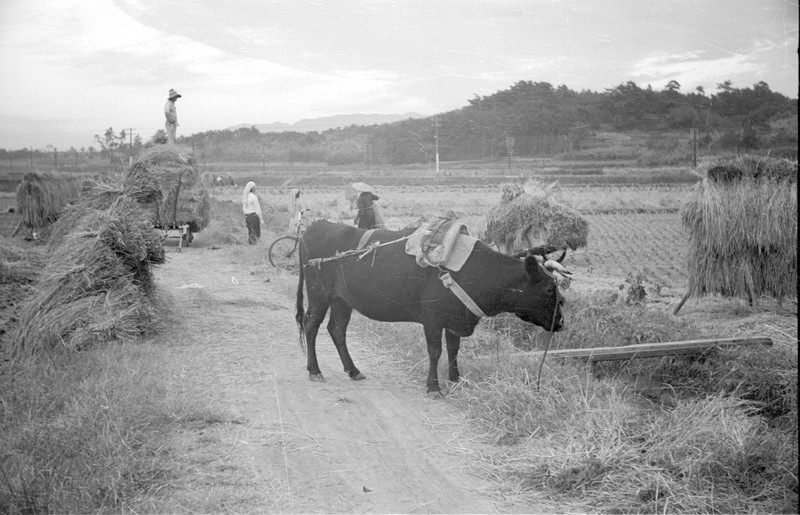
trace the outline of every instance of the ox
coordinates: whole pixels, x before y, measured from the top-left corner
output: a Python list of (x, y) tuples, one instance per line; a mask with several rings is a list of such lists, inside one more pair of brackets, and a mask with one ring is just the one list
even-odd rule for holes
[[(445, 270), (418, 266), (414, 257), (405, 253), (404, 241), (415, 229), (409, 228), (398, 231), (377, 230), (368, 239), (381, 244), (359, 254), (346, 252), (358, 248), (365, 231), (351, 226), (320, 221), (311, 225), (303, 235), (300, 246), (300, 270), (297, 294), (296, 319), (307, 343), (307, 368), (311, 380), (323, 381), (316, 354), (316, 338), (320, 326), (330, 309), (327, 327), (347, 374), (354, 380), (366, 379), (354, 363), (347, 349), (346, 332), (353, 308), (372, 320), (391, 322), (416, 322), (423, 325), (429, 357), (427, 388), (429, 393), (440, 392), (437, 369), (442, 350), (442, 333), (446, 341), (449, 381), (457, 382), (460, 376), (457, 361), (460, 339), (471, 335), (480, 319), (439, 279)], [(459, 271), (450, 275), (488, 317), (504, 312), (512, 313), (521, 319), (549, 330), (561, 330), (563, 323), (561, 309), (563, 302), (554, 277), (531, 255), (521, 259), (503, 254), (478, 241)], [(304, 310), (303, 287), (305, 283), (309, 306)]]

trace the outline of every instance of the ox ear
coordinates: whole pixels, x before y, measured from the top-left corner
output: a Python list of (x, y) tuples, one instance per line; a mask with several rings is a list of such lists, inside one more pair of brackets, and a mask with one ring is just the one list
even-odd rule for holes
[(534, 282), (538, 281), (542, 272), (540, 268), (539, 262), (534, 255), (527, 255), (524, 261), (525, 269), (528, 274)]

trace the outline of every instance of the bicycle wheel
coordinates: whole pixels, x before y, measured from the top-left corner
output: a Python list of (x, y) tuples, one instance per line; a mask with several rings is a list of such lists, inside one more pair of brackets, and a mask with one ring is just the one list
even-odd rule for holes
[(299, 265), (298, 239), (293, 236), (284, 236), (275, 240), (270, 246), (268, 255), (270, 264), (274, 267), (279, 269), (292, 271), (298, 269)]

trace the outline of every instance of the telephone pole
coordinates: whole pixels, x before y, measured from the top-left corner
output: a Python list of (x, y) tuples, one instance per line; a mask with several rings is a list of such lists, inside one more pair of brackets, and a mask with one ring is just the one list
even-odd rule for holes
[(434, 121), (435, 133), (435, 172), (438, 177), (440, 173), (439, 164), (439, 128), (440, 126), (439, 121), (439, 117), (437, 116)]
[(129, 166), (132, 166), (133, 158), (134, 158), (133, 139), (133, 132), (134, 128), (129, 128), (129, 138), (130, 144), (129, 142), (130, 148), (130, 159)]

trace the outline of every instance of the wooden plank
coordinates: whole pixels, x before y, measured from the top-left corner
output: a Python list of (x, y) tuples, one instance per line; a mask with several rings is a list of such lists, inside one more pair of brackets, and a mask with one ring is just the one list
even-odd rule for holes
[[(717, 346), (733, 346), (761, 344), (769, 346), (773, 344), (771, 338), (763, 337), (759, 338), (735, 338), (700, 340), (692, 340), (677, 342), (668, 342), (637, 344), (626, 346), (552, 350), (547, 353), (547, 357), (570, 358), (585, 358), (591, 361), (624, 360), (638, 358), (648, 358), (679, 354), (687, 354), (698, 353)], [(522, 356), (541, 357), (545, 351), (536, 351), (525, 353), (514, 353), (512, 357)]]

